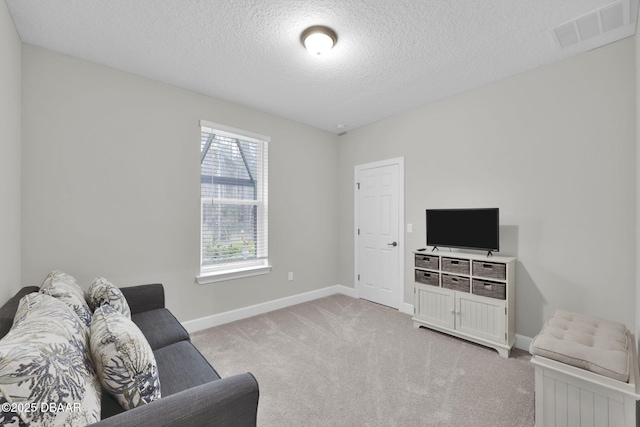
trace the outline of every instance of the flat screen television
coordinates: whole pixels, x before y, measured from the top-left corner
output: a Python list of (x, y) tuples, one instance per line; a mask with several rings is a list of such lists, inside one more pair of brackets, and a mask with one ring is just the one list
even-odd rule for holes
[(478, 208), (476, 209), (426, 209), (426, 242), (428, 246), (473, 249), (499, 252), (499, 208)]

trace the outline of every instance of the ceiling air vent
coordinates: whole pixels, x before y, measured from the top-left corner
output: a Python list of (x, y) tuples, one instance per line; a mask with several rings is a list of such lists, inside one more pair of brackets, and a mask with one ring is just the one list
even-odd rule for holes
[(629, 0), (618, 0), (568, 22), (562, 24), (552, 29), (551, 32), (553, 38), (559, 45), (563, 49), (582, 42), (604, 36), (609, 32), (625, 26), (633, 24), (635, 21), (633, 13), (638, 13), (630, 10), (632, 5)]

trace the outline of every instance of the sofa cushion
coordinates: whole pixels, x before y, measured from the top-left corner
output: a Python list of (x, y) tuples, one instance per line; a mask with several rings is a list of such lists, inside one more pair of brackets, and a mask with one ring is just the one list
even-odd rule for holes
[[(154, 355), (158, 366), (158, 371), (162, 388), (162, 394), (163, 398), (168, 396), (208, 382), (220, 379), (219, 375), (189, 341), (182, 341), (155, 351)], [(108, 392), (102, 392), (102, 419), (107, 418), (122, 412), (124, 410)]]
[(108, 304), (104, 304), (95, 310), (92, 321), (90, 343), (96, 371), (103, 386), (126, 410), (148, 403), (161, 397), (161, 389), (155, 357), (148, 343), (140, 330), (132, 321), (121, 314)]
[(164, 397), (196, 386), (220, 379), (219, 375), (209, 363), (195, 347), (188, 341), (181, 341), (154, 351), (158, 367)]
[(57, 270), (49, 273), (43, 282), (40, 287), (40, 292), (54, 297), (68, 304), (76, 313), (88, 328), (90, 324), (92, 314), (85, 300), (84, 290), (78, 284), (75, 278), (63, 272)]
[(189, 334), (169, 310), (164, 308), (147, 311), (132, 315), (132, 319), (142, 332), (153, 350), (184, 340), (189, 340)]
[(120, 413), (125, 412), (125, 410), (115, 398), (103, 387), (102, 391), (101, 406), (101, 418), (104, 419)]
[(120, 288), (128, 302), (132, 315), (143, 312), (160, 308), (165, 308), (165, 303), (164, 288), (162, 284), (154, 284), (140, 285)]
[(71, 308), (63, 302), (43, 293), (30, 293), (22, 298), (17, 309), (19, 316), (10, 331), (0, 342), (0, 403), (20, 404), (14, 412), (3, 412), (2, 423), (12, 419), (31, 426), (84, 425), (100, 421), (100, 385), (91, 363), (84, 331), (86, 327)]
[(98, 277), (93, 281), (88, 290), (86, 296), (86, 300), (91, 310), (94, 310), (104, 304), (108, 304), (127, 318), (131, 318), (131, 314), (129, 306), (126, 299), (118, 287), (114, 285), (106, 279), (102, 277)]

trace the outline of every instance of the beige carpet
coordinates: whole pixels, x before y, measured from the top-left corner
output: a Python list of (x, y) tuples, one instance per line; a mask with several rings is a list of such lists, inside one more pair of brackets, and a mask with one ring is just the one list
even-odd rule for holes
[(192, 334), (192, 340), (222, 377), (251, 371), (258, 380), (260, 391), (258, 426), (534, 426), (534, 371), (527, 353), (515, 349), (509, 359), (501, 358), (496, 351), (423, 328), (414, 329), (410, 316), (386, 307), (341, 295), (335, 295)]

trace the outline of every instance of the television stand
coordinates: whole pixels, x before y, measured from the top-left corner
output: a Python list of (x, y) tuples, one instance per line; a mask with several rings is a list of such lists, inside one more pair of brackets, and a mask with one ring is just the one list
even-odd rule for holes
[(494, 256), (456, 252), (433, 253), (415, 252), (414, 311), (413, 324), (416, 329), (422, 326), (495, 349), (502, 357), (509, 357), (509, 353), (515, 342), (515, 273), (516, 257)]

